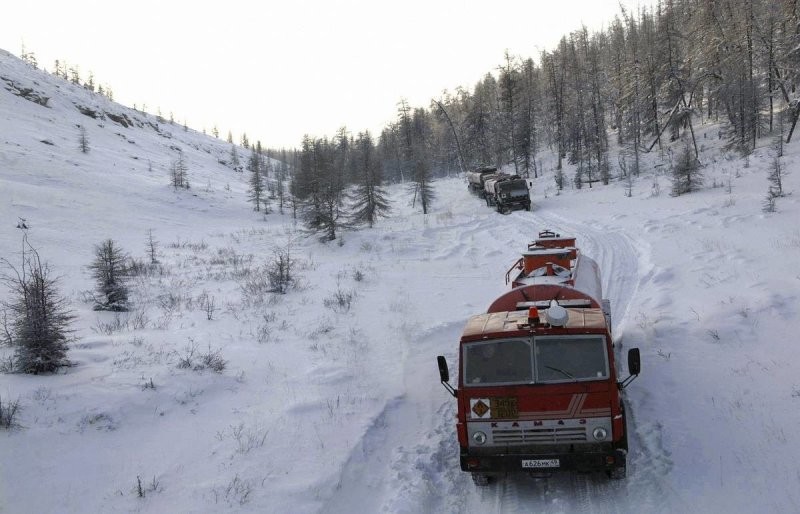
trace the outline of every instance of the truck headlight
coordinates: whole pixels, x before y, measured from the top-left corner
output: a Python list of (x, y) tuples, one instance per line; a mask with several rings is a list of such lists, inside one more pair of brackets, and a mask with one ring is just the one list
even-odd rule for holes
[(482, 445), (486, 442), (487, 438), (486, 434), (482, 432), (478, 431), (473, 434), (473, 439), (478, 445)]
[(602, 427), (598, 427), (593, 430), (593, 436), (596, 440), (600, 441), (605, 439), (607, 436), (607, 430)]

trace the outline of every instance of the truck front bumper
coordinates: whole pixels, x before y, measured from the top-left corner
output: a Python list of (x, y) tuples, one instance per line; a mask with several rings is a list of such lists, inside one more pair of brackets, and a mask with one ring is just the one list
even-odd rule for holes
[(578, 450), (567, 452), (539, 453), (490, 453), (483, 451), (479, 453), (471, 453), (462, 449), (460, 460), (462, 470), (468, 472), (489, 474), (515, 472), (537, 472), (576, 471), (580, 472), (609, 471), (626, 466), (626, 450), (610, 448), (606, 449), (593, 449), (589, 451)]

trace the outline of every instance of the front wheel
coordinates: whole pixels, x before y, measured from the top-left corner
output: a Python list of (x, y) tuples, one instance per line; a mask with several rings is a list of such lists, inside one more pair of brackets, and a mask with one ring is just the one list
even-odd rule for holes
[(477, 473), (472, 473), (472, 479), (475, 485), (479, 487), (484, 487), (489, 485), (490, 480), (488, 475)]
[(613, 480), (620, 480), (626, 478), (626, 466), (622, 466), (606, 472), (609, 478)]

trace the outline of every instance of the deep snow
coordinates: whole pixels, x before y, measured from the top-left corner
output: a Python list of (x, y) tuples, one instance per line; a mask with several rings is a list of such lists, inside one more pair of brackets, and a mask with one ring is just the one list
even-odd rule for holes
[[(795, 461), (800, 447), (800, 383), (797, 351), (800, 242), (800, 209), (795, 193), (777, 201), (778, 213), (761, 211), (773, 152), (767, 138), (748, 162), (723, 152), (713, 123), (698, 128), (707, 186), (700, 192), (676, 198), (669, 197), (668, 153), (651, 153), (628, 198), (623, 182), (555, 194), (549, 157), (543, 156), (545, 176), (533, 182), (534, 211), (499, 215), (470, 194), (459, 176), (437, 181), (435, 210), (423, 216), (402, 185), (390, 187), (394, 214), (371, 229), (343, 233), (342, 243), (323, 245), (299, 232), (289, 213), (256, 214), (246, 200), (246, 177), (221, 164), (230, 154), (229, 144), (117, 105), (30, 68), (0, 50), (0, 76), (50, 96), (49, 109), (11, 94), (0, 79), (0, 256), (18, 264), (23, 232), (15, 227), (19, 217), (27, 219), (29, 240), (51, 267), (77, 316), (69, 357), (74, 365), (53, 376), (0, 375), (0, 399), (20, 401), (19, 429), (0, 432), (0, 512), (410, 512), (800, 512), (800, 472)], [(605, 295), (611, 299), (615, 336), (623, 351), (637, 345), (642, 351), (643, 373), (626, 391), (632, 410), (629, 479), (617, 483), (592, 475), (557, 475), (545, 480), (516, 475), (480, 490), (458, 469), (453, 400), (438, 383), (435, 355), (446, 354), (453, 368), (458, 337), (468, 315), (482, 312), (505, 288), (504, 273), (539, 230), (547, 228), (576, 236), (581, 250), (599, 262)], [(94, 312), (83, 296), (94, 286), (87, 270), (95, 245), (110, 237), (132, 256), (143, 259), (149, 229), (158, 242), (162, 272), (132, 282), (133, 311), (122, 315)], [(298, 262), (299, 287), (284, 295), (246, 293), (245, 285), (271, 258), (273, 250), (289, 245)], [(223, 373), (178, 368), (193, 346), (201, 353), (217, 350), (228, 363)], [(169, 185), (168, 167), (178, 148), (188, 157), (191, 190), (175, 192)], [(125, 114), (143, 125), (130, 127), (80, 114), (74, 104)], [(785, 147), (786, 192), (798, 190), (797, 141)], [(91, 151), (85, 155), (78, 150), (78, 124), (87, 128)], [(211, 297), (217, 307), (210, 321), (202, 305)], [(334, 300), (352, 295), (350, 309)], [(137, 495), (137, 476), (141, 481), (145, 497)]]

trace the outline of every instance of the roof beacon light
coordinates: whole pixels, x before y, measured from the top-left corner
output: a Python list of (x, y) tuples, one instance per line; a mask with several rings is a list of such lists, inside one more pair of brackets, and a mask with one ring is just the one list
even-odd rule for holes
[(529, 307), (528, 312), (528, 323), (531, 327), (532, 326), (539, 322), (539, 314), (538, 310), (534, 305), (533, 307)]
[(556, 300), (551, 300), (550, 305), (546, 312), (548, 322), (552, 326), (557, 326), (561, 327), (566, 326), (569, 316), (567, 310), (559, 305)]

